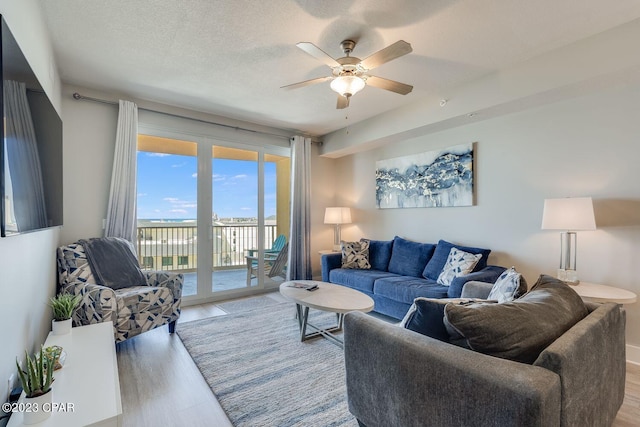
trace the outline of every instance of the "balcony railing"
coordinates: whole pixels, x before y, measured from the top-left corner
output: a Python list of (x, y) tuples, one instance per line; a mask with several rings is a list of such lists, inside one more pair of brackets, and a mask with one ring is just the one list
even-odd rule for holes
[[(159, 270), (196, 270), (198, 255), (197, 248), (197, 225), (165, 225), (161, 226), (146, 226), (137, 228), (138, 237), (137, 246), (139, 261), (143, 268)], [(213, 269), (233, 268), (246, 265), (245, 256), (249, 250), (255, 250), (258, 246), (258, 225), (214, 225), (211, 230), (213, 238), (212, 242), (213, 250)], [(276, 237), (276, 225), (266, 225), (264, 242), (267, 250)]]

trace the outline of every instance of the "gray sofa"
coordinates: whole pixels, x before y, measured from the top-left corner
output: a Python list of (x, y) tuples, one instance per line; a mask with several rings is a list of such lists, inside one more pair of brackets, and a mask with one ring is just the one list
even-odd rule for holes
[[(505, 269), (499, 266), (486, 265), (491, 249), (462, 246), (441, 240), (436, 244), (413, 242), (397, 236), (393, 240), (387, 241), (369, 240), (369, 255), (370, 269), (341, 268), (342, 253), (326, 254), (321, 257), (322, 281), (350, 287), (368, 295), (375, 301), (374, 311), (398, 319), (402, 319), (416, 297), (442, 298), (459, 298), (463, 287), (468, 281), (477, 281), (493, 283)], [(437, 280), (453, 247), (469, 253), (483, 255), (471, 273), (455, 277), (449, 286), (440, 285)]]
[[(610, 426), (624, 398), (625, 374), (625, 314), (621, 306), (612, 303), (600, 304), (586, 303), (587, 315), (544, 349), (532, 364), (523, 363), (487, 355), (419, 334), (361, 313), (346, 314), (344, 344), (349, 408), (362, 426), (372, 427), (383, 426), (541, 426)], [(465, 296), (481, 297), (484, 293), (476, 288)], [(491, 285), (485, 287), (485, 298)]]

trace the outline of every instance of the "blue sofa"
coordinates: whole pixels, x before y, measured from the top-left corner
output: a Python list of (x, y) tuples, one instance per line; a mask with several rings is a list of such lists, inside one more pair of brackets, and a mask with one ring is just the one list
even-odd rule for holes
[[(494, 283), (505, 268), (497, 266), (487, 266), (487, 260), (490, 250), (456, 245), (441, 239), (437, 244), (418, 243), (396, 236), (393, 240), (387, 241), (370, 240), (369, 253), (369, 261), (372, 269), (342, 269), (342, 253), (324, 254), (321, 259), (323, 281), (350, 287), (369, 295), (375, 302), (374, 311), (401, 320), (417, 297), (437, 298), (460, 298), (464, 283), (471, 281)], [(445, 264), (452, 247), (475, 254), (482, 254), (482, 257), (471, 273), (454, 279), (450, 286), (437, 284), (437, 279)]]

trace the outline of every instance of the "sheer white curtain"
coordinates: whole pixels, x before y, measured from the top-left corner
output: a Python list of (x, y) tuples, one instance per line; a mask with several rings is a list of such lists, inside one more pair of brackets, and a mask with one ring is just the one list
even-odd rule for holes
[(296, 135), (292, 140), (292, 151), (291, 162), (292, 166), (291, 177), (291, 222), (289, 252), (287, 272), (287, 280), (297, 280), (312, 279), (310, 248), (310, 163), (311, 139)]
[(110, 192), (104, 237), (121, 237), (135, 244), (136, 234), (136, 186), (138, 115), (138, 109), (134, 102), (120, 100), (116, 139)]
[(16, 231), (31, 230), (47, 227), (47, 222), (43, 182), (35, 132), (27, 96), (25, 83), (8, 80), (4, 80), (3, 100), (6, 132), (5, 143), (6, 156), (5, 165), (10, 173), (5, 173), (5, 194), (13, 202), (13, 206), (5, 205), (5, 209), (9, 210), (9, 216), (14, 215)]

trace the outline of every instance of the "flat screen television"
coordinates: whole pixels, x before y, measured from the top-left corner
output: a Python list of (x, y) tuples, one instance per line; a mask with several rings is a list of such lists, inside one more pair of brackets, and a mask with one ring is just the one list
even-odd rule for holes
[(2, 93), (0, 104), (3, 118), (2, 133), (2, 149), (0, 150), (1, 232), (2, 237), (63, 225), (62, 174), (62, 120), (50, 101), (12, 34), (4, 18), (0, 17), (1, 23), (1, 73), (0, 86)]

